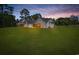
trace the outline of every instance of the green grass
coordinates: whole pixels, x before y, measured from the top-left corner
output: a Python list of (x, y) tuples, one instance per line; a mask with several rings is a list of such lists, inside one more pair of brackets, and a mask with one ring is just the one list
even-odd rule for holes
[(58, 26), (60, 27), (56, 27), (52, 29), (34, 29), (22, 28), (18, 27), (4, 28), (0, 28), (0, 54), (19, 54), (23, 55), (21, 54), (34, 55), (53, 55), (51, 54), (58, 55), (66, 55), (66, 54), (68, 55), (73, 54), (71, 55), (75, 54), (79, 54), (79, 27), (77, 26)]

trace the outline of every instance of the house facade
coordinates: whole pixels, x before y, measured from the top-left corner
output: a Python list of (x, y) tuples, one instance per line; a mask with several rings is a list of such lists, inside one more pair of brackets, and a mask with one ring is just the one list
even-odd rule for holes
[(54, 28), (54, 20), (50, 18), (42, 18), (40, 14), (36, 14), (37, 16), (37, 18), (36, 19), (32, 18), (32, 16), (27, 17), (27, 19), (25, 20), (23, 20), (17, 24), (19, 24), (22, 23), (23, 27), (32, 28)]

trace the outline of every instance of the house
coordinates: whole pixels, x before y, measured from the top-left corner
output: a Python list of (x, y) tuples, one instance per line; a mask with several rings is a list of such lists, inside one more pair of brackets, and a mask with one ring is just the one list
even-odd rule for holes
[(71, 15), (70, 19), (73, 20), (78, 21), (78, 16)]
[(40, 14), (37, 14), (38, 17), (35, 23), (33, 24), (37, 27), (36, 28), (38, 27), (39, 28), (54, 28), (54, 20), (51, 18), (42, 18)]
[(39, 14), (35, 14), (35, 15), (28, 16), (26, 20), (21, 20), (23, 21), (19, 22), (21, 24), (25, 27), (30, 28), (54, 28), (54, 20), (50, 18), (41, 18), (43, 17)]

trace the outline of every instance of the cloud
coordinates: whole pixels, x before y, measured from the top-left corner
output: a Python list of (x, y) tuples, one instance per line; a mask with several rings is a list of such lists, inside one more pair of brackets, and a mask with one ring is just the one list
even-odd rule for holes
[(40, 13), (43, 17), (55, 17), (55, 18), (63, 16), (61, 17), (64, 17), (69, 16), (73, 14), (75, 15), (79, 15), (79, 5), (77, 4), (65, 4), (67, 5), (63, 4), (28, 4), (30, 5), (26, 4), (22, 4), (24, 5), (16, 5), (15, 9), (16, 11), (20, 11), (22, 8), (26, 8), (27, 9), (30, 11), (30, 14)]
[(67, 17), (73, 14), (75, 15), (79, 15), (79, 9), (69, 8), (63, 8), (59, 10), (57, 9), (45, 8), (36, 8), (31, 10), (31, 11), (35, 12), (33, 11), (41, 13), (43, 17), (53, 17), (51, 18), (56, 17), (54, 18), (63, 17)]

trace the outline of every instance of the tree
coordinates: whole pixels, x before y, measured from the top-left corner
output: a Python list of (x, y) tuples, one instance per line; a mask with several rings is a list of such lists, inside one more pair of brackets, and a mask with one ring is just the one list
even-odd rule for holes
[(71, 15), (70, 20), (73, 22), (71, 23), (75, 25), (78, 24), (78, 17), (73, 15)]
[(58, 25), (70, 25), (71, 23), (70, 18), (58, 18), (57, 20), (56, 18), (55, 24)]
[(23, 16), (25, 19), (28, 15), (29, 17), (29, 11), (28, 10), (24, 8), (25, 9), (22, 9), (20, 13), (22, 17)]
[(7, 10), (8, 8), (8, 14), (10, 15), (14, 14), (13, 13), (14, 8), (10, 6), (8, 6)]
[(0, 4), (0, 13), (5, 14), (12, 15), (13, 14), (13, 10), (14, 8), (6, 4)]
[(15, 16), (11, 14), (13, 13), (13, 7), (10, 6), (5, 4), (1, 4), (0, 7), (0, 27), (7, 27), (12, 26), (16, 26)]
[(37, 18), (42, 18), (41, 14), (34, 14), (36, 15), (32, 15), (32, 18), (35, 20), (39, 19)]
[(0, 13), (4, 13), (4, 10), (5, 4), (0, 4)]

